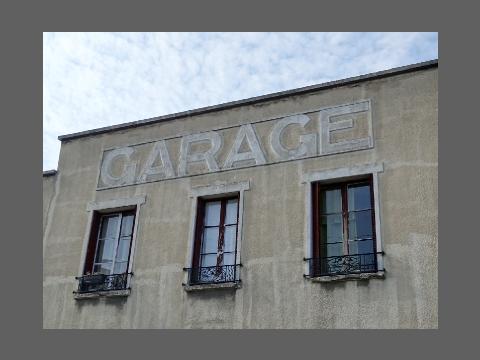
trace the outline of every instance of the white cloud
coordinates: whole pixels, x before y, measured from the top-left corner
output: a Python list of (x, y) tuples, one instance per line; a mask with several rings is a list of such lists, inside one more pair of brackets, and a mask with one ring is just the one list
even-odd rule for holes
[(56, 168), (60, 144), (56, 137), (60, 135), (212, 105), (381, 70), (431, 59), (438, 57), (438, 37), (435, 33), (66, 33), (44, 33), (44, 94), (43, 137), (44, 169)]

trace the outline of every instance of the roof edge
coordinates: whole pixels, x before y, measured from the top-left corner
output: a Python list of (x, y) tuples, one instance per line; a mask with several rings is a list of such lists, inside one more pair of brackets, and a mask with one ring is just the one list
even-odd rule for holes
[(130, 122), (114, 125), (58, 136), (58, 140), (64, 141), (106, 133), (121, 130), (143, 126), (190, 116), (204, 114), (257, 103), (302, 94), (363, 82), (401, 74), (411, 72), (423, 70), (430, 68), (438, 67), (438, 59), (427, 61), (380, 71), (363, 75), (322, 83), (294, 89), (267, 94), (241, 100), (238, 100), (176, 113)]
[(54, 170), (49, 170), (43, 171), (43, 177), (47, 177), (56, 175), (57, 174), (57, 170), (52, 169)]

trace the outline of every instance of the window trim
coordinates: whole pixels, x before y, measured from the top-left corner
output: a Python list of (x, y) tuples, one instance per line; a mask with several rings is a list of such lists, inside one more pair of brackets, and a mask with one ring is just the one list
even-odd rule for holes
[[(119, 274), (114, 272), (115, 266), (117, 263), (117, 255), (118, 247), (120, 243), (121, 239), (121, 231), (123, 219), (125, 216), (132, 215), (135, 217), (136, 212), (134, 208), (129, 210), (106, 212), (105, 213), (101, 212), (95, 211), (93, 216), (98, 216), (98, 228), (92, 228), (92, 230), (96, 230), (96, 237), (92, 239), (91, 237), (90, 242), (95, 238), (95, 250), (92, 257), (91, 264), (91, 272), (93, 275), (93, 270), (96, 265), (103, 264), (94, 261), (97, 259), (99, 242), (105, 239), (100, 238), (103, 219), (107, 217), (113, 217), (111, 216), (119, 217), (115, 238), (116, 238), (115, 245), (113, 251), (114, 256), (112, 262), (112, 267), (110, 275)], [(134, 227), (132, 227), (132, 231), (129, 242), (130, 243), (129, 250), (129, 254), (127, 262), (128, 265), (126, 271), (128, 273), (130, 259), (130, 255), (132, 246), (132, 240), (134, 232)], [(88, 252), (84, 266), (84, 276), (88, 269), (86, 268), (87, 264), (88, 256)], [(135, 224), (135, 219), (133, 224)]]
[[(78, 277), (83, 276), (89, 243), (94, 231), (93, 224), (95, 213), (105, 214), (135, 209), (135, 217), (131, 242), (131, 247), (128, 266), (127, 273), (133, 273), (134, 265), (134, 257), (137, 239), (140, 210), (142, 206), (146, 201), (146, 195), (129, 198), (125, 198), (95, 202), (89, 202), (86, 209), (88, 218), (86, 226), (79, 266), (78, 271)], [(131, 275), (127, 279), (127, 288), (131, 288)], [(115, 292), (112, 292), (112, 295), (119, 295)]]
[[(219, 231), (217, 239), (217, 254), (216, 252), (217, 265), (219, 260), (219, 252), (220, 239), (224, 237), (226, 226), (236, 225), (235, 238), (235, 248), (234, 253), (237, 253), (238, 233), (238, 222), (239, 214), (238, 210), (239, 206), (239, 193), (235, 193), (234, 195), (217, 197), (211, 199), (202, 197), (197, 199), (198, 206), (201, 207), (201, 213), (197, 213), (197, 221), (195, 238), (194, 251), (192, 262), (192, 266), (199, 267), (202, 265), (202, 256), (206, 255), (202, 251), (202, 233), (207, 228), (218, 227)], [(206, 204), (210, 202), (215, 202), (220, 200), (221, 206), (219, 224), (215, 226), (204, 225), (204, 217)], [(225, 224), (226, 214), (226, 207), (229, 200), (237, 200), (237, 213), (236, 222), (231, 224)], [(225, 252), (221, 251), (223, 255)], [(235, 261), (236, 263), (236, 256)]]
[[(235, 264), (241, 265), (241, 249), (244, 236), (243, 231), (244, 201), (244, 192), (250, 190), (250, 180), (245, 181), (193, 187), (190, 191), (189, 196), (191, 199), (191, 215), (188, 239), (187, 251), (184, 268), (187, 269), (192, 267), (193, 262), (197, 225), (197, 215), (199, 199), (219, 198), (232, 196), (238, 194), (238, 214), (237, 237), (237, 251), (235, 260)], [(188, 285), (188, 272), (185, 270), (183, 280), (184, 290), (188, 291), (195, 290), (200, 290), (210, 288), (214, 288), (229, 287), (225, 284), (210, 284)], [(238, 266), (237, 280), (241, 280), (241, 266)], [(238, 287), (237, 283), (234, 287)]]
[[(332, 183), (343, 182), (360, 178), (370, 175), (372, 176), (372, 184), (374, 203), (375, 229), (374, 227), (375, 237), (375, 246), (377, 254), (377, 272), (374, 274), (383, 276), (384, 268), (383, 250), (381, 220), (379, 187), (378, 182), (378, 174), (384, 171), (383, 162), (378, 163), (371, 163), (358, 165), (354, 166), (307, 172), (303, 174), (301, 182), (305, 187), (305, 236), (304, 249), (305, 259), (313, 258), (313, 235), (312, 231), (313, 227), (312, 196), (312, 183), (317, 182)], [(363, 275), (361, 276), (333, 276), (325, 281), (329, 281), (336, 279), (342, 280), (348, 278), (367, 278)], [(311, 277), (310, 268), (305, 261), (304, 274), (309, 277)], [(318, 277), (319, 279), (324, 277)]]

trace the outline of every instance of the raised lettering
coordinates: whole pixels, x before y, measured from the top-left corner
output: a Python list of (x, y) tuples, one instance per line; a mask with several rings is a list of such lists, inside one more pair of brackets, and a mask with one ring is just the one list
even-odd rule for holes
[(283, 135), (287, 127), (290, 125), (296, 124), (305, 127), (310, 120), (309, 116), (303, 115), (296, 115), (292, 116), (286, 117), (276, 122), (270, 135), (270, 144), (275, 154), (282, 159), (293, 159), (316, 155), (317, 151), (317, 134), (312, 134), (300, 135), (299, 139), (300, 145), (294, 149), (290, 149), (285, 148), (281, 141)]
[(368, 137), (348, 140), (332, 143), (330, 141), (330, 133), (341, 130), (349, 129), (354, 127), (354, 123), (352, 118), (333, 122), (331, 122), (331, 118), (335, 116), (354, 114), (362, 112), (369, 111), (369, 102), (363, 102), (355, 104), (341, 106), (320, 111), (319, 116), (319, 120), (321, 132), (321, 151), (320, 155), (330, 154), (369, 148), (373, 147), (373, 138), (371, 128), (371, 121), (369, 121), (369, 133)]
[[(188, 174), (188, 164), (198, 163), (205, 161), (210, 172), (218, 171), (219, 167), (215, 158), (215, 154), (219, 151), (222, 146), (222, 138), (218, 133), (211, 131), (213, 132), (208, 132), (184, 136), (181, 143), (180, 156), (178, 171), (178, 176), (184, 176)], [(190, 150), (191, 144), (196, 143), (200, 143), (203, 142), (211, 142), (211, 148), (205, 152), (199, 153), (189, 154)]]
[[(103, 160), (101, 170), (101, 179), (104, 184), (108, 186), (117, 186), (129, 184), (133, 183), (135, 178), (136, 164), (131, 161), (131, 156), (134, 152), (134, 149), (131, 147), (125, 147), (110, 151), (106, 154)], [(111, 173), (113, 162), (120, 157), (125, 157), (125, 160), (121, 174), (120, 176), (115, 176)]]
[[(151, 151), (143, 169), (138, 179), (141, 182), (145, 182), (149, 176), (154, 176), (152, 175), (160, 176), (160, 179), (170, 178), (175, 177), (174, 171), (168, 151), (164, 139), (155, 143)], [(162, 165), (153, 167), (153, 165), (158, 157), (160, 158)]]
[[(266, 159), (257, 137), (257, 136), (253, 127), (250, 123), (246, 125), (242, 125), (239, 130), (235, 139), (233, 146), (228, 155), (223, 168), (226, 169), (233, 168), (235, 163), (238, 162), (248, 160), (254, 160), (256, 165), (261, 165), (266, 163)], [(250, 151), (240, 153), (239, 150), (241, 146), (244, 139), (246, 140), (249, 147)]]

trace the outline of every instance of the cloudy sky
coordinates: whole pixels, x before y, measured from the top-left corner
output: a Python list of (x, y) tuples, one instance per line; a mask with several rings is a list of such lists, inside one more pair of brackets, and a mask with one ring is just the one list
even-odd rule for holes
[(330, 81), (438, 58), (438, 33), (44, 33), (43, 40), (43, 170), (56, 169), (60, 147), (57, 136), (80, 131), (158, 116)]

